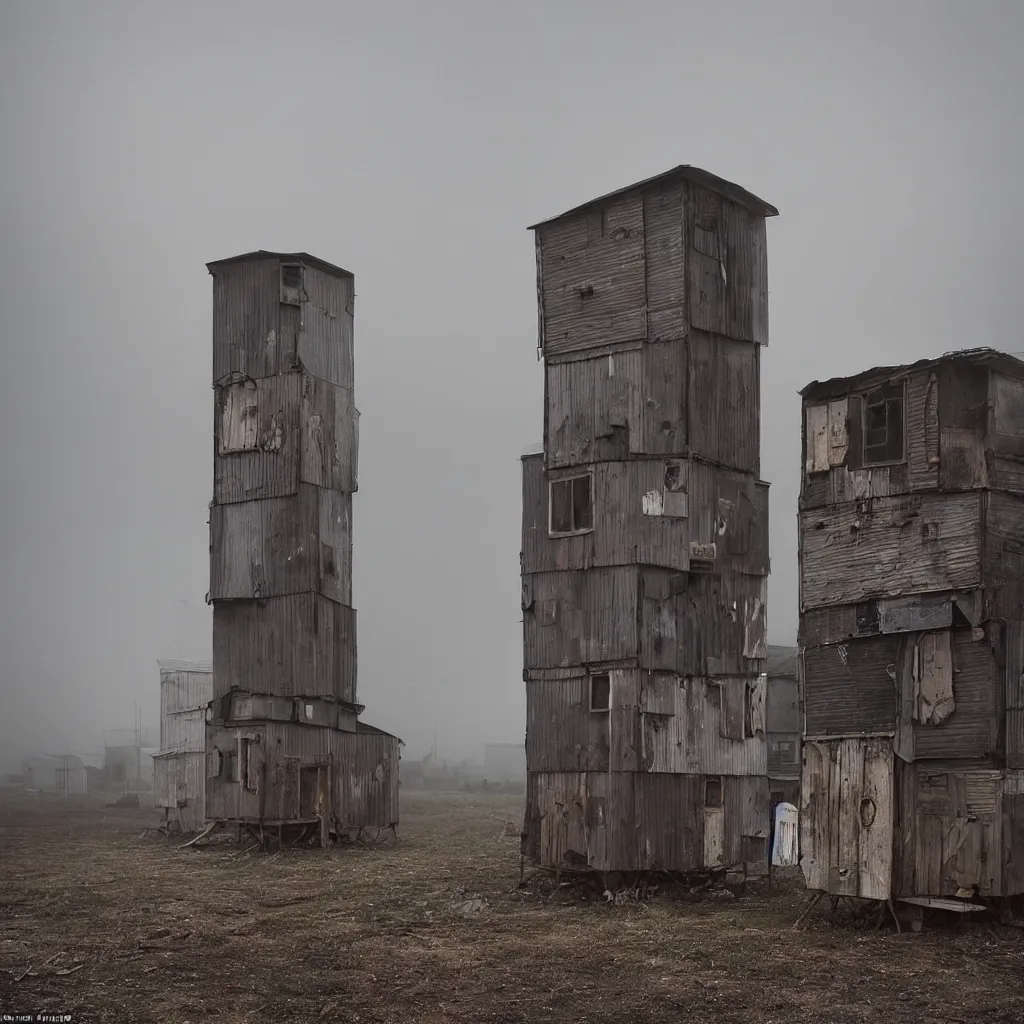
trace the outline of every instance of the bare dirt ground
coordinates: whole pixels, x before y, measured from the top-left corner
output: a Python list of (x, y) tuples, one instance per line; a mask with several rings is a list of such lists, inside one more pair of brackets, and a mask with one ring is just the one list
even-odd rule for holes
[(475, 794), (406, 794), (397, 844), (257, 855), (230, 843), (192, 849), (142, 830), (158, 821), (153, 809), (119, 810), (94, 802), (47, 799), (0, 791), (0, 1012), (66, 1012), (80, 1022), (333, 1022), (705, 1022), (1024, 1022), (1024, 932), (988, 924), (907, 934), (859, 928), (815, 911), (802, 932), (791, 928), (807, 898), (796, 880), (756, 887), (745, 896), (658, 894), (646, 903), (614, 906), (540, 880), (519, 891), (518, 838), (502, 834), (505, 821), (520, 821), (521, 798)]

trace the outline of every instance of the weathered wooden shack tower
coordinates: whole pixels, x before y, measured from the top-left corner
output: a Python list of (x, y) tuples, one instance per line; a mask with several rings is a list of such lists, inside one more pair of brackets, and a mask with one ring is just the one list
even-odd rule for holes
[(806, 885), (821, 893), (964, 908), (967, 896), (1004, 897), (1024, 892), (1024, 375), (1024, 362), (989, 350), (978, 350), (808, 385), (803, 394), (803, 468), (800, 507), (800, 642), (805, 709), (800, 843)]
[(320, 824), (321, 837), (363, 827), (387, 827), (397, 823), (398, 739), (358, 722), (356, 686), (356, 614), (352, 604), (352, 497), (357, 487), (358, 412), (353, 400), (353, 274), (308, 255), (260, 251), (207, 265), (214, 279), (213, 372), (216, 406), (214, 425), (214, 498), (210, 511), (211, 591), (214, 610), (212, 718), (207, 727), (207, 818), (258, 827)]
[(759, 480), (759, 352), (768, 340), (766, 218), (778, 211), (738, 186), (694, 167), (681, 166), (536, 225), (540, 353), (545, 363), (544, 451), (523, 459), (522, 595), (527, 719), (528, 791), (523, 853), (539, 865), (588, 867), (602, 871), (722, 869), (766, 862), (769, 815), (765, 726), (765, 600), (768, 559), (768, 485)]

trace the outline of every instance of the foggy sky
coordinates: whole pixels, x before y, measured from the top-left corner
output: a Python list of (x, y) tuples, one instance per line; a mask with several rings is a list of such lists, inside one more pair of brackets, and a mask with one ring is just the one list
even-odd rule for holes
[(4, 0), (0, 5), (0, 423), (5, 441), (0, 451), (0, 761), (40, 749), (97, 748), (100, 728), (131, 725), (134, 700), (157, 727), (159, 657), (210, 657), (207, 508), (212, 492), (211, 285), (204, 263), (254, 249), (303, 250), (355, 272), (356, 402), (363, 416), (354, 527), (360, 697), (368, 721), (404, 737), (407, 757), (422, 754), (435, 720), (441, 748), (474, 754), (485, 741), (520, 740), (524, 728), (519, 563), (521, 501), (519, 455), (542, 437), (542, 371), (537, 359), (533, 239), (526, 225), (685, 161), (736, 181), (781, 208), (768, 227), (771, 339), (762, 361), (762, 473), (771, 483), (770, 641), (795, 643), (799, 388), (811, 380), (980, 344), (1021, 351), (1021, 189), (1024, 6), (1017, 3), (726, 3), (452, 0), (306, 4)]

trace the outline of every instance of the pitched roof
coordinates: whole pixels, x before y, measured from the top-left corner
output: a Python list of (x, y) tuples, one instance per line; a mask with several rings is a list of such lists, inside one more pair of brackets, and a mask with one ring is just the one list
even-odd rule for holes
[(736, 184), (695, 166), (687, 164), (681, 164), (659, 174), (590, 200), (563, 213), (531, 225), (527, 230), (533, 230), (580, 213), (593, 206), (605, 204), (610, 200), (635, 190), (647, 188), (677, 180), (688, 180), (760, 215), (765, 217), (778, 216), (778, 209)]

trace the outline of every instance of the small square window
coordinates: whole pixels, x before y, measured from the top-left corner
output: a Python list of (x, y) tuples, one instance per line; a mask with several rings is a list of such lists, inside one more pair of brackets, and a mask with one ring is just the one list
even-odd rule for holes
[(718, 777), (706, 777), (704, 791), (704, 807), (712, 809), (723, 807), (722, 780)]
[(608, 711), (610, 707), (610, 676), (607, 674), (593, 675), (590, 681), (590, 710), (596, 712)]
[(549, 532), (552, 536), (577, 534), (587, 532), (593, 528), (593, 499), (591, 474), (587, 474), (551, 481), (549, 493)]
[(863, 465), (876, 465), (902, 462), (905, 458), (905, 400), (903, 383), (889, 384), (868, 394), (863, 401)]

